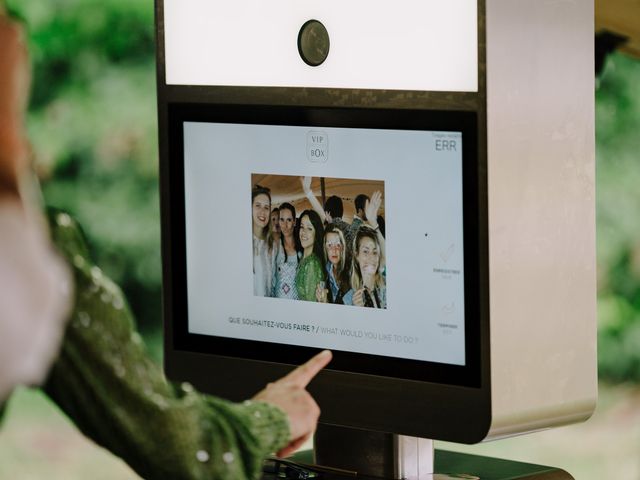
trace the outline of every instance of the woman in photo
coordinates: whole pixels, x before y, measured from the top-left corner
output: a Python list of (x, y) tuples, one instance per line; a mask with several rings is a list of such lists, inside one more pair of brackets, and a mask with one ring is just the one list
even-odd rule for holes
[(344, 304), (375, 308), (386, 308), (386, 291), (385, 278), (383, 273), (384, 265), (383, 253), (377, 231), (367, 226), (360, 226), (356, 234), (353, 247), (354, 255), (351, 272), (351, 288), (344, 296)]
[(299, 239), (303, 252), (303, 257), (300, 263), (296, 277), (296, 286), (299, 299), (309, 301), (317, 301), (316, 294), (318, 289), (324, 290), (324, 284), (325, 276), (321, 261), (323, 254), (322, 238), (323, 226), (319, 215), (313, 210), (305, 210), (300, 217)]
[(294, 206), (288, 203), (283, 203), (279, 208), (280, 244), (276, 256), (273, 286), (274, 284), (274, 297), (281, 298), (286, 298), (296, 300), (299, 298), (296, 286), (296, 276), (299, 264), (302, 257), (302, 253), (297, 244), (294, 233), (296, 220), (296, 214)]
[(254, 295), (259, 296), (271, 296), (273, 291), (272, 285), (275, 260), (275, 253), (274, 242), (270, 227), (271, 200), (270, 189), (256, 185), (252, 191), (252, 218), (253, 240), (253, 267)]
[(323, 241), (324, 247), (325, 270), (327, 275), (328, 288), (317, 291), (317, 300), (321, 302), (326, 302), (338, 304), (342, 304), (345, 292), (349, 290), (350, 286), (346, 244), (343, 231), (336, 224), (330, 224), (326, 227)]

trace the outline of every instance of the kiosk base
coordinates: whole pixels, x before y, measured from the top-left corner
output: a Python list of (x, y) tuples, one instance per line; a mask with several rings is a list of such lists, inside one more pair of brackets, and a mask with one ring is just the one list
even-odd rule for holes
[(445, 480), (456, 479), (479, 480), (573, 480), (572, 476), (562, 470), (551, 467), (441, 450), (434, 450), (432, 441), (415, 437), (363, 430), (319, 423), (314, 438), (314, 451), (301, 451), (288, 460), (273, 459), (270, 464), (265, 464), (265, 474), (262, 480), (319, 478), (326, 480), (367, 479), (402, 480)]
[(432, 440), (409, 436), (364, 430), (325, 424), (318, 424), (314, 439), (314, 463), (318, 465), (325, 465), (345, 470), (357, 472), (359, 476), (366, 475), (374, 478), (420, 480), (434, 473), (434, 448)]
[[(424, 477), (419, 480), (450, 480), (454, 479), (479, 480), (574, 480), (572, 476), (563, 470), (551, 467), (480, 456), (440, 450), (435, 450), (435, 473)], [(373, 480), (382, 478), (362, 475), (327, 471), (321, 471), (320, 478), (324, 480)], [(301, 465), (313, 465), (313, 451), (301, 451), (289, 459)], [(263, 480), (272, 480), (274, 476), (264, 476)]]

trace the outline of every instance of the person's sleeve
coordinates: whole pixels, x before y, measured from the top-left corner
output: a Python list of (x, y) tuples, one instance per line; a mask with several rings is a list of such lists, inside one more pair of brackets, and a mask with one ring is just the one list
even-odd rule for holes
[(321, 281), (325, 280), (325, 271), (319, 259), (314, 258), (313, 271), (313, 276), (314, 280), (311, 286), (312, 290), (312, 297), (313, 301), (317, 301), (316, 296), (316, 291), (317, 287)]
[(307, 260), (302, 268), (304, 269), (299, 277), (299, 283), (297, 280), (297, 286), (299, 297), (304, 300), (309, 301), (316, 301), (316, 288), (319, 282), (322, 278), (322, 268), (315, 257)]
[(198, 393), (187, 383), (178, 386), (168, 383), (161, 370), (148, 356), (140, 336), (136, 331), (131, 313), (119, 288), (91, 263), (84, 240), (76, 224), (64, 212), (53, 216), (52, 232), (55, 243), (73, 267), (76, 284), (76, 297), (74, 313), (66, 332), (61, 352), (44, 387), (47, 393), (86, 435), (121, 458), (145, 479), (208, 479), (237, 480), (258, 478), (264, 457), (286, 445), (289, 440), (289, 425), (285, 414), (276, 407), (265, 403), (249, 401), (239, 404)]
[(307, 262), (303, 260), (301, 263), (295, 279), (296, 287), (299, 299), (304, 300), (308, 300), (307, 295), (307, 286), (306, 288), (308, 273), (308, 267)]
[(343, 297), (343, 299), (344, 305), (353, 305), (353, 297), (354, 291), (355, 290), (351, 289), (347, 291)]

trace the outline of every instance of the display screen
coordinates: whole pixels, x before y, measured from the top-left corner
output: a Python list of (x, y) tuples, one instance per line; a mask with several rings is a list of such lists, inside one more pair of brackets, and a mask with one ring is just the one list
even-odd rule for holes
[(183, 150), (185, 271), (188, 334), (301, 347), (326, 348), (337, 351), (460, 366), (467, 365), (465, 253), (463, 130), (395, 129), (199, 121), (182, 121)]

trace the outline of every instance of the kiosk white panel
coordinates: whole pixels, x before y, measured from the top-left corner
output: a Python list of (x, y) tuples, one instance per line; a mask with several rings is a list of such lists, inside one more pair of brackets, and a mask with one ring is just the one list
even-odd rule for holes
[[(401, 0), (391, 3), (360, 0), (311, 2), (296, 0), (239, 0), (225, 2), (206, 0), (164, 0), (164, 35), (167, 85), (312, 87), (474, 92), (478, 91), (478, 37), (476, 0)], [(326, 61), (318, 67), (311, 67), (303, 62), (298, 52), (297, 40), (300, 27), (311, 18), (322, 22), (330, 35), (330, 50)]]

